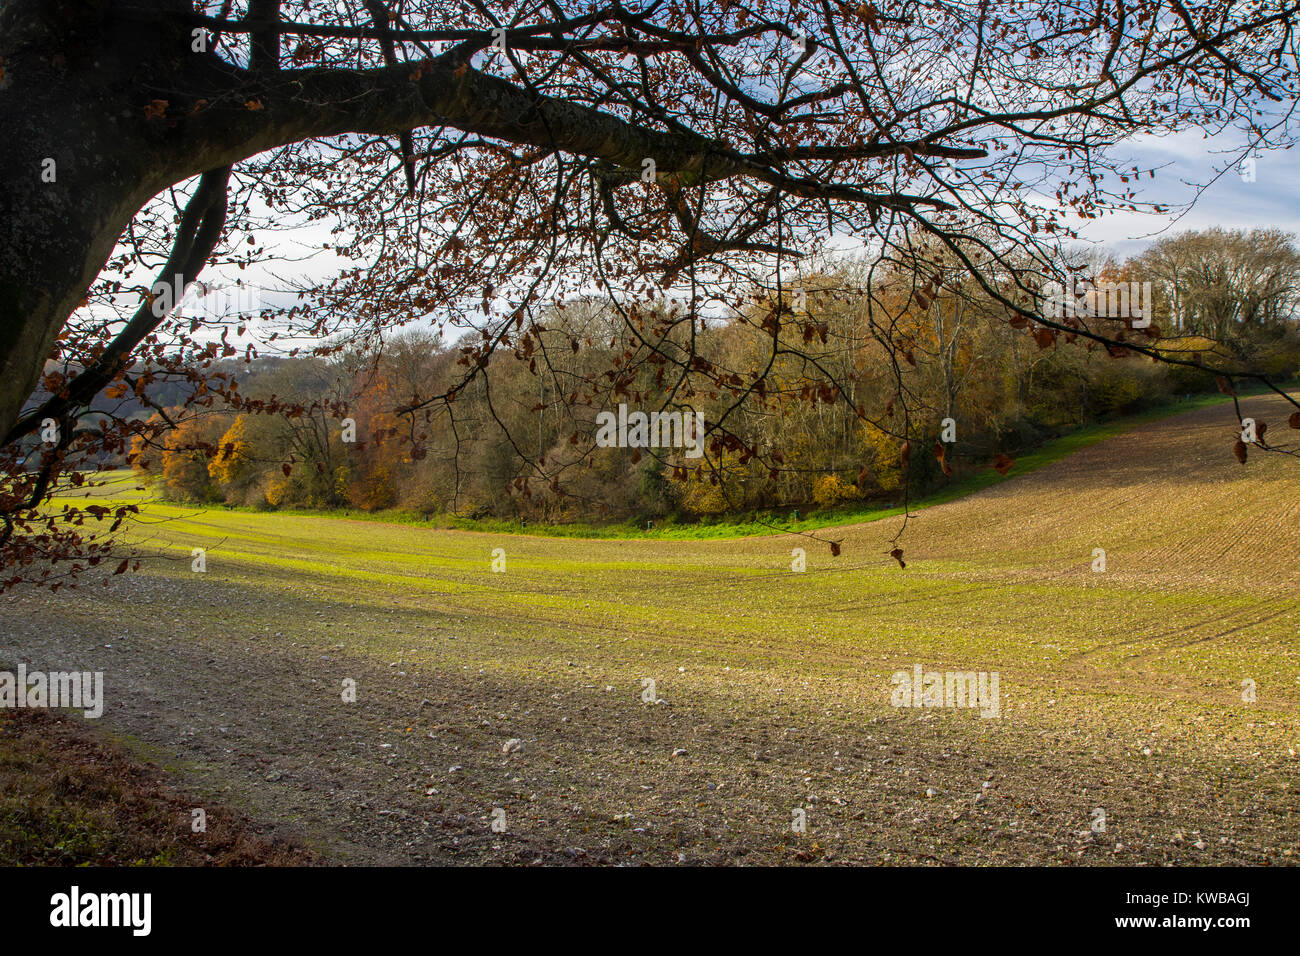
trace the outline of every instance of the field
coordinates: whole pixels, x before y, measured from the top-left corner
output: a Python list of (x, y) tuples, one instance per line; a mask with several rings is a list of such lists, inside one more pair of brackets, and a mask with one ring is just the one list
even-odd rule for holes
[[(887, 555), (896, 517), (818, 532), (843, 541), (840, 557), (808, 536), (774, 535), (727, 540), (583, 539), (488, 534), (331, 517), (264, 514), (148, 503), (135, 534), (144, 569), (70, 591), (0, 597), (0, 662), (105, 672), (108, 706), (99, 726), (195, 795), (262, 820), (271, 835), (300, 841), (334, 863), (1293, 864), (1300, 835), (1296, 777), (1300, 727), (1300, 467), (1293, 458), (1254, 452), (1244, 468), (1232, 458), (1232, 413), (1219, 406), (1141, 425), (1041, 468), (914, 514), (904, 535), (905, 570)], [(892, 673), (924, 669), (999, 674), (1000, 717), (960, 708), (891, 706)], [(1284, 432), (1282, 402), (1255, 397), (1243, 409)], [(807, 571), (791, 570), (794, 547), (807, 549)], [(206, 572), (191, 570), (192, 548), (206, 549)], [(1105, 549), (1106, 571), (1093, 571), (1094, 549)], [(494, 548), (504, 550), (504, 571), (493, 571)], [(356, 702), (344, 701), (345, 681), (355, 681)]]

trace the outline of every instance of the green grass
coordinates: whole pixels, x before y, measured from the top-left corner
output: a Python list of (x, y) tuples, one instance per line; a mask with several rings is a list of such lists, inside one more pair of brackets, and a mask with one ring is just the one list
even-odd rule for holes
[[(745, 525), (660, 530), (647, 534), (577, 536), (516, 535), (475, 523), (472, 534), (384, 516), (264, 512), (151, 501), (145, 504), (142, 523), (132, 526), (131, 541), (146, 557), (146, 572), (184, 581), (222, 580), (255, 597), (242, 607), (238, 623), (257, 631), (282, 628), (290, 595), (341, 595), (370, 614), (452, 615), (501, 621), (507, 632), (525, 637), (531, 628), (573, 628), (626, 635), (649, 649), (688, 623), (691, 635), (739, 656), (775, 665), (796, 648), (851, 661), (867, 629), (877, 650), (957, 660), (997, 660), (1012, 642), (1055, 633), (1058, 650), (1015, 655), (1049, 668), (1091, 654), (1089, 668), (1115, 661), (1113, 649), (1181, 627), (1195, 633), (1238, 615), (1250, 616), (1259, 599), (1254, 593), (1200, 593), (1199, 588), (1085, 574), (1092, 543), (1071, 547), (1035, 534), (1005, 537), (995, 555), (970, 556), (962, 540), (946, 540), (927, 560), (911, 562), (905, 574), (880, 553), (879, 532), (845, 527), (850, 543), (840, 559), (810, 545), (807, 574), (790, 572), (790, 541), (774, 540), (768, 527), (745, 541), (708, 541), (744, 535)], [(1161, 409), (1072, 433), (1020, 458), (1009, 477), (1026, 474), (1169, 412)], [(1088, 541), (1104, 541), (1116, 560), (1150, 546), (1142, 531), (1136, 538), (1122, 515), (1099, 515)], [(1282, 681), (1278, 666), (1293, 655), (1269, 657), (1271, 626), (1260, 624), (1249, 671)], [(992, 471), (970, 476), (917, 506), (939, 505), (1006, 480)], [(850, 521), (867, 522), (900, 514), (899, 509), (814, 516), (796, 527), (803, 529)], [(373, 649), (401, 650), (403, 638), (365, 628), (365, 642)], [(189, 573), (193, 548), (207, 550), (207, 575)], [(507, 574), (491, 573), (492, 550), (507, 551)], [(922, 531), (913, 543), (935, 547)], [(1024, 580), (1013, 577), (1026, 567), (1037, 569)], [(1033, 498), (1016, 509), (1047, 506)], [(1192, 404), (1193, 408), (1216, 403), (1208, 397)], [(530, 658), (520, 673), (541, 663)], [(1183, 679), (1175, 667), (1165, 677)], [(1242, 654), (1235, 644), (1223, 653)]]
[[(342, 518), (445, 530), (458, 530), (484, 533), (584, 539), (714, 540), (767, 535), (810, 532), (834, 526), (877, 521), (902, 515), (905, 508), (868, 501), (792, 516), (793, 509), (706, 518), (698, 522), (680, 523), (657, 518), (654, 527), (647, 530), (634, 519), (601, 525), (584, 522), (552, 524), (503, 519), (473, 519), (447, 515), (426, 516), (401, 509), (367, 512), (354, 509), (277, 509), (273, 512), (244, 506), (181, 504), (175, 514), (209, 511)], [(910, 502), (910, 512), (954, 501), (1052, 463), (1082, 449), (1142, 425), (1178, 414), (1231, 401), (1227, 396), (1213, 393), (1165, 403), (1136, 414), (1077, 429), (1018, 456), (1006, 477), (989, 468), (967, 473), (940, 489)], [(90, 495), (114, 504), (141, 500), (146, 494), (124, 490), (136, 481), (127, 470), (102, 473), (97, 479), (111, 483), (90, 491)]]

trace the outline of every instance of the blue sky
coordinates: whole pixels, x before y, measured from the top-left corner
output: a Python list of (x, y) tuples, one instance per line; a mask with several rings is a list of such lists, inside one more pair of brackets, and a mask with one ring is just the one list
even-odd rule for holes
[(1143, 197), (1147, 200), (1183, 206), (1196, 196), (1193, 184), (1210, 183), (1190, 210), (1179, 208), (1169, 215), (1112, 214), (1080, 231), (1088, 239), (1100, 241), (1119, 256), (1130, 255), (1165, 234), (1191, 229), (1277, 227), (1300, 235), (1300, 148), (1261, 152), (1256, 159), (1255, 182), (1244, 182), (1234, 167), (1215, 180), (1216, 171), (1223, 168), (1230, 157), (1222, 151), (1229, 145), (1227, 136), (1219, 142), (1205, 138), (1198, 130), (1161, 138), (1144, 137), (1129, 144), (1126, 150), (1141, 168), (1158, 167), (1156, 179), (1143, 181)]

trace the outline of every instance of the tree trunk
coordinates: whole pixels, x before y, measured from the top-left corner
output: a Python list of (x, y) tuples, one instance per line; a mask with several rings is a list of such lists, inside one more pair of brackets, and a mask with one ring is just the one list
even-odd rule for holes
[(40, 380), (43, 365), (65, 323), (107, 261), (120, 235), (141, 206), (161, 188), (162, 169), (149, 176), (146, 145), (139, 137), (145, 103), (136, 104), (131, 116), (123, 92), (137, 88), (131, 65), (144, 70), (157, 55), (158, 31), (106, 20), (107, 0), (8, 0), (0, 10), (0, 115), (4, 116), (5, 147), (0, 150), (0, 435), (8, 432)]

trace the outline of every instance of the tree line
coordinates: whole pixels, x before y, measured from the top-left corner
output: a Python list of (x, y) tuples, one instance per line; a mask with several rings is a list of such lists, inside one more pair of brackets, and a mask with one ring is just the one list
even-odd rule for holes
[[(264, 508), (388, 509), (539, 521), (693, 519), (765, 510), (822, 508), (918, 493), (1071, 429), (1191, 393), (1216, 390), (1215, 361), (1285, 381), (1300, 369), (1300, 255), (1293, 236), (1274, 230), (1211, 230), (1170, 236), (1123, 262), (1097, 252), (1077, 259), (1079, 308), (1084, 309), (1085, 289), (1111, 284), (1151, 282), (1153, 327), (1117, 316), (1118, 335), (1156, 342), (1170, 355), (1193, 354), (1211, 370), (1161, 362), (1113, 346), (1024, 332), (1001, 303), (956, 267), (929, 296), (916, 294), (914, 276), (865, 259), (836, 261), (779, 289), (755, 287), (742, 311), (680, 329), (710, 382), (682, 393), (653, 352), (643, 358), (628, 316), (670, 330), (686, 306), (664, 300), (649, 306), (590, 296), (555, 304), (450, 401), (433, 403), (460, 382), (471, 351), (431, 330), (408, 329), (384, 342), (344, 347), (323, 356), (261, 357), (223, 363), (228, 386), (210, 406), (185, 404), (144, 412), (128, 459), (165, 497)], [(596, 440), (599, 417), (620, 405), (650, 413), (674, 406), (700, 415), (707, 429), (707, 453), (697, 461), (682, 447), (604, 447)], [(785, 316), (775, 334), (793, 339), (794, 349), (774, 349), (753, 331), (778, 327), (773, 316)], [(888, 341), (870, 333), (878, 311), (888, 311)], [(777, 356), (761, 379), (727, 370), (758, 369)], [(748, 387), (757, 392), (741, 404), (734, 399)]]

